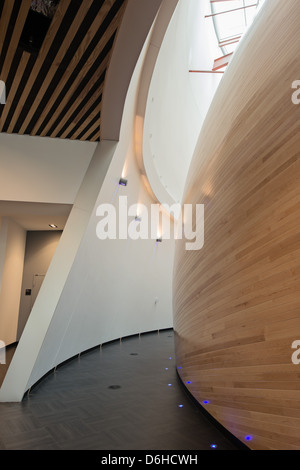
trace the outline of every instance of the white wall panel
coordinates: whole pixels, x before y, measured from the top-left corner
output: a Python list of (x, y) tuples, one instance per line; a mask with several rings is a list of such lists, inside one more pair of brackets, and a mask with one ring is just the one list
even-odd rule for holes
[(0, 138), (0, 201), (17, 201), (46, 203), (73, 204), (86, 171), (89, 165), (97, 144), (93, 143), (27, 136), (13, 135), (1, 133)]

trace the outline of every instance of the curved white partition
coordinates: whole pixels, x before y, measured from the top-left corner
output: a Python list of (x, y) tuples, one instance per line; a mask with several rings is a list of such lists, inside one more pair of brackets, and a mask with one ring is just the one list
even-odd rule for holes
[[(129, 83), (139, 55), (162, 0), (129, 0), (124, 21), (115, 47), (116, 61), (112, 60), (106, 88), (102, 118), (103, 126), (103, 139), (97, 148), (78, 195), (63, 235), (0, 391), (0, 402), (20, 402), (26, 391), (57, 365), (79, 353), (102, 343), (121, 337), (142, 332), (172, 327), (172, 269), (174, 244), (170, 241), (156, 248), (154, 240), (139, 240), (133, 244), (131, 240), (109, 240), (101, 241), (97, 238), (96, 229), (99, 220), (96, 215), (98, 204), (111, 203), (118, 207), (118, 196), (126, 195), (130, 204), (142, 204), (149, 207), (153, 201), (145, 189), (137, 166), (134, 149), (133, 129), (136, 109), (136, 94), (143, 54), (140, 59), (128, 92)], [(118, 183), (125, 166), (127, 170), (128, 188), (120, 188)], [(122, 56), (123, 49), (122, 73), (118, 76), (118, 57)], [(123, 86), (113, 92), (121, 80)], [(123, 120), (121, 135), (119, 131), (122, 116)], [(137, 25), (136, 18), (142, 19)], [(125, 109), (124, 103), (127, 92), (127, 97)]]
[[(211, 70), (215, 58), (220, 54), (213, 24), (205, 15), (211, 6), (209, 1), (190, 0), (179, 2), (169, 24), (163, 43), (158, 33), (154, 30), (148, 55), (149, 59), (146, 64), (146, 71), (149, 77), (149, 62), (154, 64), (151, 76), (151, 82), (147, 86), (147, 93), (142, 93), (141, 102), (138, 108), (137, 132), (143, 132), (143, 138), (140, 142), (139, 155), (139, 163), (144, 172), (157, 199), (162, 203), (170, 204), (181, 203), (186, 179), (201, 127), (222, 75), (202, 73), (192, 73), (191, 70)], [(157, 44), (162, 45), (158, 49)]]

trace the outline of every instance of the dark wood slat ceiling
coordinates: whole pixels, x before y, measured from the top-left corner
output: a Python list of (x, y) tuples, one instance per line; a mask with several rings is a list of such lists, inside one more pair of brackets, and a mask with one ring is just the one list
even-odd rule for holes
[(27, 17), (31, 9), (32, 0), (0, 0), (0, 79), (6, 83), (6, 104), (0, 106), (0, 132), (15, 134), (59, 138), (94, 142), (100, 140), (101, 112), (102, 96), (107, 68), (109, 64), (116, 35), (125, 11), (127, 0), (60, 0), (46, 36), (38, 53), (28, 53), (20, 43)]

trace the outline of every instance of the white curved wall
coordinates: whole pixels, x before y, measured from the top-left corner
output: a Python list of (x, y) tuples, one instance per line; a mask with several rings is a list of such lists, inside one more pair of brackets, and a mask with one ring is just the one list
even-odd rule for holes
[[(47, 371), (81, 351), (118, 338), (151, 330), (173, 327), (172, 296), (172, 277), (174, 244), (172, 240), (166, 241), (155, 249), (155, 240), (110, 240), (100, 241), (96, 235), (96, 228), (100, 219), (96, 216), (97, 207), (101, 204), (113, 203), (117, 209), (119, 204), (119, 196), (128, 196), (128, 206), (139, 203), (149, 207), (153, 202), (144, 188), (134, 154), (134, 133), (135, 103), (139, 69), (136, 70), (127, 98), (119, 143), (91, 217), (84, 237), (57, 307), (55, 313), (27, 387), (31, 386)], [(116, 195), (119, 179), (124, 169), (128, 184), (127, 188), (120, 187)]]
[(23, 269), (26, 241), (26, 231), (22, 227), (12, 220), (8, 218), (0, 218), (0, 313), (0, 338), (7, 346), (17, 341), (17, 331), (20, 300), (20, 293), (22, 282)]
[(150, 87), (144, 126), (144, 139), (143, 150), (144, 164), (147, 176), (154, 191), (159, 200), (166, 197), (163, 191), (167, 192), (171, 202), (181, 202), (187, 174), (201, 127), (215, 92), (223, 75), (190, 73), (189, 70), (211, 70), (214, 59), (220, 55), (212, 20), (203, 18), (209, 11), (209, 1), (187, 0), (181, 0), (178, 4), (161, 47)]
[[(84, 350), (117, 338), (141, 332), (172, 327), (172, 274), (174, 247), (173, 239), (156, 246), (155, 240), (112, 240), (100, 241), (96, 235), (96, 227), (99, 220), (95, 215), (99, 204), (113, 202), (118, 206), (118, 195), (128, 195), (128, 204), (141, 203), (150, 208), (153, 201), (144, 186), (135, 156), (134, 126), (139, 75), (144, 55), (142, 55), (128, 93), (119, 142), (102, 141), (98, 146), (79, 193), (54, 257), (0, 391), (0, 401), (20, 401), (27, 390), (55, 366)], [(129, 183), (127, 188), (120, 188), (117, 195), (118, 181), (125, 168)]]
[[(156, 246), (155, 240), (113, 240), (99, 241), (96, 235), (97, 222), (96, 211), (100, 204), (113, 202), (118, 206), (118, 195), (128, 195), (128, 204), (143, 204), (150, 209), (150, 205), (155, 202), (147, 191), (136, 157), (136, 116), (140, 76), (149, 41), (147, 42), (133, 77), (127, 96), (119, 142), (104, 140), (98, 145), (76, 200), (66, 227), (5, 379), (0, 391), (0, 401), (21, 401), (24, 392), (54, 367), (78, 353), (111, 340), (129, 335), (173, 326), (172, 297), (172, 279), (174, 248), (174, 239), (166, 240)], [(176, 155), (171, 151), (173, 158), (162, 163), (166, 176), (171, 164), (173, 173), (182, 177), (182, 191), (193, 147), (189, 126), (197, 117), (197, 124), (193, 124), (194, 139), (206, 111), (202, 98), (206, 96), (208, 88), (199, 88), (200, 111), (199, 104), (193, 95), (197, 89), (193, 88), (193, 80), (199, 84), (204, 77), (191, 77), (185, 69), (186, 80), (190, 81), (188, 89), (190, 103), (184, 135), (186, 151), (182, 162), (182, 152), (177, 151)], [(124, 171), (129, 183), (127, 188), (122, 188), (116, 193), (120, 176)], [(205, 77), (211, 86), (216, 77)], [(168, 3), (174, 8), (174, 1), (164, 0)], [(182, 5), (188, 6), (187, 0), (182, 0)]]

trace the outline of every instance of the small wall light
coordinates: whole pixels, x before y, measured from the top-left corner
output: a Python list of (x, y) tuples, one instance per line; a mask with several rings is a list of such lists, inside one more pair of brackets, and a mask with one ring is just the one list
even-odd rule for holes
[(6, 103), (6, 87), (5, 83), (1, 80), (0, 81), (0, 104), (5, 105)]
[(128, 180), (122, 177), (119, 182), (119, 185), (122, 186), (126, 187), (128, 183)]
[(162, 237), (161, 237), (157, 239), (156, 240), (157, 243), (162, 243)]

